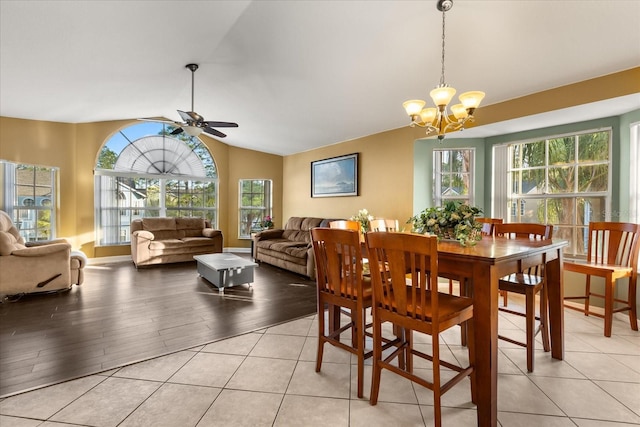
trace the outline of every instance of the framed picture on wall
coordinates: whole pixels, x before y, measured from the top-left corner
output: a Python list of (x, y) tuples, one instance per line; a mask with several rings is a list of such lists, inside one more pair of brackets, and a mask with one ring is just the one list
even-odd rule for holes
[(354, 196), (358, 196), (358, 165), (359, 153), (353, 153), (347, 155), (320, 160), (311, 162), (311, 197), (323, 197)]

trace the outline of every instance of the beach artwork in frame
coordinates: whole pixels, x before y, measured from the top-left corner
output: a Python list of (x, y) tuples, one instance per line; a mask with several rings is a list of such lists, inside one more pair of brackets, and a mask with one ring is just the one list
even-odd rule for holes
[(354, 196), (358, 196), (358, 152), (346, 155), (311, 162), (311, 197), (323, 197)]

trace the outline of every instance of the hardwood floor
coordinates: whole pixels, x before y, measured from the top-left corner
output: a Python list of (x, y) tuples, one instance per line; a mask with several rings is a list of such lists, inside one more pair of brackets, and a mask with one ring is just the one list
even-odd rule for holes
[[(195, 262), (136, 269), (131, 262), (86, 266), (84, 284), (64, 293), (43, 295), (28, 295), (16, 302), (0, 303), (0, 397), (6, 396), (182, 350), (311, 314), (316, 311), (315, 281), (262, 263), (255, 271), (255, 280), (251, 289), (245, 285), (225, 289), (223, 294), (197, 274)], [(237, 254), (248, 258), (249, 254)]]

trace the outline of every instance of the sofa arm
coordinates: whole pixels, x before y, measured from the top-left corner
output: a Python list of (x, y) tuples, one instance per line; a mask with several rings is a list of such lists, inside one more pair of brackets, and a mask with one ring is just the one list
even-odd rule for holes
[(71, 245), (67, 243), (56, 243), (52, 244), (39, 246), (29, 247), (22, 249), (17, 249), (12, 251), (11, 255), (15, 256), (24, 257), (41, 257), (56, 253), (65, 251), (70, 253), (71, 249)]
[(68, 243), (67, 239), (59, 238), (57, 239), (48, 240), (42, 241), (31, 241), (25, 242), (25, 246), (30, 247), (42, 246), (47, 245), (59, 243)]
[(145, 230), (137, 230), (139, 231), (134, 231), (132, 234), (133, 237), (139, 239), (154, 240), (155, 237), (153, 233), (149, 231)]
[(205, 237), (212, 238), (223, 235), (222, 234), (222, 232), (220, 230), (209, 228), (204, 228), (202, 232), (202, 235)]

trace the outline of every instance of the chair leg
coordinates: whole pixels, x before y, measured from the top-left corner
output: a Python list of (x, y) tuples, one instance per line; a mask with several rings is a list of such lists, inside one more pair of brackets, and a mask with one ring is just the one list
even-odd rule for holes
[(586, 275), (585, 288), (585, 293), (584, 312), (585, 316), (589, 316), (589, 312), (590, 294), (591, 296), (590, 287), (590, 281), (591, 277), (590, 275)]
[(373, 330), (373, 361), (370, 400), (370, 405), (376, 405), (378, 398), (380, 384), (381, 370), (380, 362), (382, 357), (382, 339), (381, 330), (382, 326), (380, 322), (376, 320), (374, 315)]
[(525, 297), (525, 301), (526, 309), (525, 307), (526, 329), (526, 346), (527, 368), (528, 372), (533, 372), (534, 366), (535, 322), (535, 295), (531, 287), (527, 287)]
[[(325, 335), (325, 319), (324, 302), (318, 302), (318, 342), (317, 346), (316, 367), (316, 372), (320, 372), (322, 363), (324, 342), (323, 338)], [(329, 313), (331, 310), (331, 306), (329, 306)]]
[(638, 326), (637, 317), (638, 319), (637, 310), (636, 298), (637, 286), (637, 277), (629, 277), (628, 297), (628, 301), (630, 306), (629, 314), (630, 318), (630, 325), (632, 330), (638, 331)]
[(605, 280), (605, 285), (604, 322), (604, 335), (607, 337), (611, 337), (612, 329), (613, 309), (614, 301), (613, 290), (614, 292), (615, 280), (608, 276)]
[(550, 351), (549, 320), (548, 309), (548, 292), (545, 284), (544, 283), (540, 292), (540, 314), (541, 332), (542, 338), (543, 348), (546, 353)]
[(364, 318), (365, 314), (364, 308), (359, 306), (356, 310), (355, 317), (355, 333), (357, 342), (356, 345), (358, 362), (357, 360), (357, 394), (358, 398), (362, 398), (363, 396), (364, 361), (364, 354), (365, 350), (364, 345), (365, 343), (364, 336), (365, 338), (364, 329), (366, 322)]
[(506, 307), (507, 307), (508, 303), (508, 292), (506, 291), (501, 291), (499, 292), (502, 296), (503, 300), (503, 306)]
[(434, 425), (437, 427), (441, 427), (441, 393), (440, 370), (439, 343), (439, 337), (437, 333), (432, 334), (432, 355), (433, 377), (433, 388), (434, 410)]

